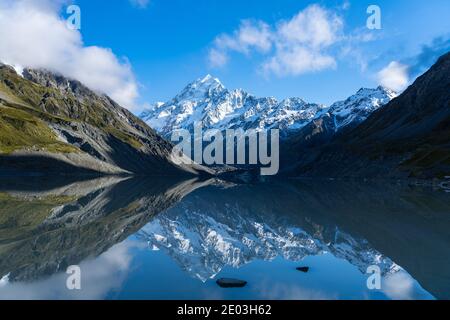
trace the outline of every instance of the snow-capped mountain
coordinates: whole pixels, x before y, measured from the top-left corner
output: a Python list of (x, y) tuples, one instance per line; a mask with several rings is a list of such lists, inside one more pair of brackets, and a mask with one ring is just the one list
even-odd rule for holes
[(202, 79), (197, 80), (187, 86), (173, 99), (165, 103), (158, 103), (142, 113), (140, 117), (165, 137), (169, 137), (174, 130), (182, 128), (192, 130), (195, 122), (202, 121), (204, 129), (217, 129), (221, 130), (241, 128), (245, 130), (250, 129), (260, 130), (278, 128), (284, 131), (299, 129), (324, 112), (327, 107), (317, 104), (310, 104), (299, 98), (286, 99), (280, 102), (273, 97), (259, 98), (241, 89), (227, 90), (217, 78), (208, 75)]
[(202, 79), (198, 79), (190, 84), (171, 100), (165, 103), (160, 102), (153, 105), (139, 116), (151, 127), (167, 138), (169, 138), (174, 130), (183, 129), (193, 130), (194, 123), (201, 121), (205, 129), (217, 129), (221, 130), (241, 128), (245, 130), (251, 129), (262, 130), (277, 128), (282, 131), (282, 136), (294, 131), (300, 130), (313, 121), (323, 116), (333, 116), (336, 131), (350, 124), (357, 124), (365, 120), (373, 111), (387, 103), (397, 95), (393, 92), (381, 86), (375, 89), (361, 89), (354, 95), (343, 101), (337, 102), (330, 107), (320, 104), (308, 103), (299, 98), (290, 98), (279, 101), (272, 97), (259, 98), (240, 89), (230, 91), (216, 78), (208, 75)]
[(335, 125), (335, 131), (336, 131), (350, 124), (355, 125), (360, 123), (367, 119), (370, 114), (387, 103), (397, 96), (395, 92), (389, 89), (380, 86), (375, 89), (361, 88), (356, 94), (351, 96), (344, 101), (335, 102), (328, 110), (328, 114), (332, 115)]

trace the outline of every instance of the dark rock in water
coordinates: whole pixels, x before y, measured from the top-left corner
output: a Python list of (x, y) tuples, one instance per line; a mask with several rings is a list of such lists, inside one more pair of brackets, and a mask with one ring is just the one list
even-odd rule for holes
[(241, 288), (245, 286), (246, 286), (247, 282), (242, 280), (233, 279), (227, 278), (221, 278), (223, 279), (218, 279), (216, 282), (220, 287), (225, 288)]
[(302, 272), (307, 273), (308, 272), (310, 268), (308, 267), (298, 267), (297, 270)]

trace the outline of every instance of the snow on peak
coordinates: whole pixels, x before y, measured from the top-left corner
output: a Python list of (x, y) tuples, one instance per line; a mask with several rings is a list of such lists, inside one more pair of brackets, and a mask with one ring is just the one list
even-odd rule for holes
[(258, 98), (241, 89), (229, 90), (216, 78), (208, 74), (204, 77), (192, 82), (170, 101), (152, 110), (146, 110), (140, 117), (165, 137), (169, 137), (173, 131), (181, 128), (191, 130), (195, 122), (202, 121), (205, 129), (216, 129), (223, 130), (231, 128), (237, 128), (261, 130), (275, 128), (286, 130), (297, 129), (305, 125), (324, 110), (324, 106), (316, 104), (309, 104), (299, 98), (290, 98), (279, 102), (273, 97)]
[(334, 117), (336, 126), (336, 131), (350, 124), (358, 124), (366, 120), (371, 113), (385, 105), (398, 95), (396, 93), (389, 89), (380, 86), (376, 89), (362, 88), (355, 94), (343, 101), (336, 102), (329, 108), (328, 113)]
[(197, 80), (201, 83), (206, 84), (221, 84), (220, 80), (219, 79), (214, 77), (209, 74), (208, 74), (202, 79)]
[(395, 92), (381, 86), (375, 89), (362, 88), (355, 94), (344, 101), (335, 102), (329, 109), (323, 105), (307, 102), (300, 98), (295, 97), (285, 99), (280, 102), (272, 97), (259, 98), (241, 89), (229, 90), (216, 78), (209, 74), (187, 85), (182, 91), (171, 100), (165, 103), (158, 103), (142, 113), (141, 117), (150, 126), (169, 139), (174, 130), (181, 129), (193, 130), (194, 123), (201, 121), (205, 129), (217, 129), (221, 130), (241, 128), (245, 130), (252, 129), (261, 130), (280, 129), (282, 137), (295, 130), (299, 130), (318, 118), (326, 115), (333, 116), (336, 131), (350, 124), (357, 124), (365, 120), (371, 113), (397, 96)]
[(193, 91), (194, 90), (200, 92), (207, 92), (213, 90), (225, 90), (225, 88), (217, 77), (216, 79), (209, 74), (204, 77), (205, 78), (200, 78), (188, 85), (185, 89)]

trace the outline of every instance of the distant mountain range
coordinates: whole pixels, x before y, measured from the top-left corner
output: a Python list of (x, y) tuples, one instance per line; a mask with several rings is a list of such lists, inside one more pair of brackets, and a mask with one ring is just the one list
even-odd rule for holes
[(172, 99), (166, 103), (158, 102), (139, 116), (162, 135), (168, 139), (176, 129), (186, 129), (193, 131), (194, 123), (201, 121), (205, 129), (217, 129), (221, 130), (241, 128), (245, 130), (252, 129), (259, 130), (280, 129), (283, 138), (295, 132), (308, 125), (314, 120), (326, 117), (332, 117), (334, 126), (333, 130), (337, 131), (346, 126), (360, 123), (366, 119), (370, 113), (387, 103), (397, 95), (393, 91), (380, 87), (373, 89), (362, 89), (346, 100), (338, 102), (329, 107), (313, 103), (308, 103), (300, 98), (290, 98), (280, 101), (272, 97), (259, 98), (241, 89), (231, 90), (226, 89), (218, 79), (208, 75), (202, 79), (199, 79), (191, 83)]
[(172, 144), (161, 137), (136, 116), (113, 101), (108, 96), (96, 93), (79, 82), (48, 71), (27, 69), (20, 75), (10, 66), (0, 64), (0, 174), (23, 173), (71, 173), (134, 174), (179, 174), (185, 172), (196, 173), (207, 170), (198, 166), (178, 166), (173, 163), (171, 157)]

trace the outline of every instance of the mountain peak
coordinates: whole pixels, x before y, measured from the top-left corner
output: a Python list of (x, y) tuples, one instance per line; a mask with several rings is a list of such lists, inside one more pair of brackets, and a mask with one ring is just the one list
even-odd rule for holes
[(357, 93), (349, 97), (343, 101), (339, 101), (331, 105), (328, 112), (335, 117), (336, 130), (337, 130), (350, 124), (355, 124), (360, 123), (367, 119), (370, 114), (381, 107), (385, 105), (398, 95), (395, 92), (389, 89), (380, 86), (376, 88), (362, 88), (357, 91)]
[(399, 96), (397, 92), (393, 90), (388, 88), (381, 85), (379, 86), (378, 86), (376, 90), (382, 92), (386, 94), (392, 98)]
[(223, 84), (221, 82), (218, 78), (216, 78), (209, 74), (206, 75), (206, 76), (197, 80), (193, 82), (193, 84), (199, 87), (220, 87), (224, 88)]
[(217, 80), (218, 82), (218, 79), (213, 77), (212, 75), (208, 74), (202, 79), (201, 80), (202, 83), (208, 82), (212, 80)]
[(255, 129), (259, 130), (277, 128), (287, 131), (297, 129), (305, 125), (315, 117), (322, 112), (323, 106), (315, 104), (308, 104), (303, 99), (297, 98), (284, 99), (281, 103), (271, 97), (265, 97), (259, 98), (241, 89), (227, 90), (218, 79), (207, 73), (206, 77), (200, 78), (186, 86), (183, 91), (159, 108), (148, 110), (141, 114), (141, 118), (165, 137), (170, 137), (173, 130), (181, 128), (191, 130), (195, 121), (201, 121), (209, 129), (216, 129), (223, 130), (233, 128)]
[(220, 81), (219, 79), (215, 78), (208, 74), (204, 77), (196, 80), (186, 86), (181, 93), (176, 96), (175, 100), (179, 101), (188, 100), (195, 100), (204, 99), (205, 97), (209, 97), (213, 95), (221, 94), (226, 89)]
[(366, 88), (364, 87), (359, 89), (356, 94), (349, 98), (353, 98), (359, 96), (365, 96), (370, 97), (378, 95), (387, 96), (392, 99), (398, 95), (396, 92), (390, 89), (380, 85), (376, 88)]

